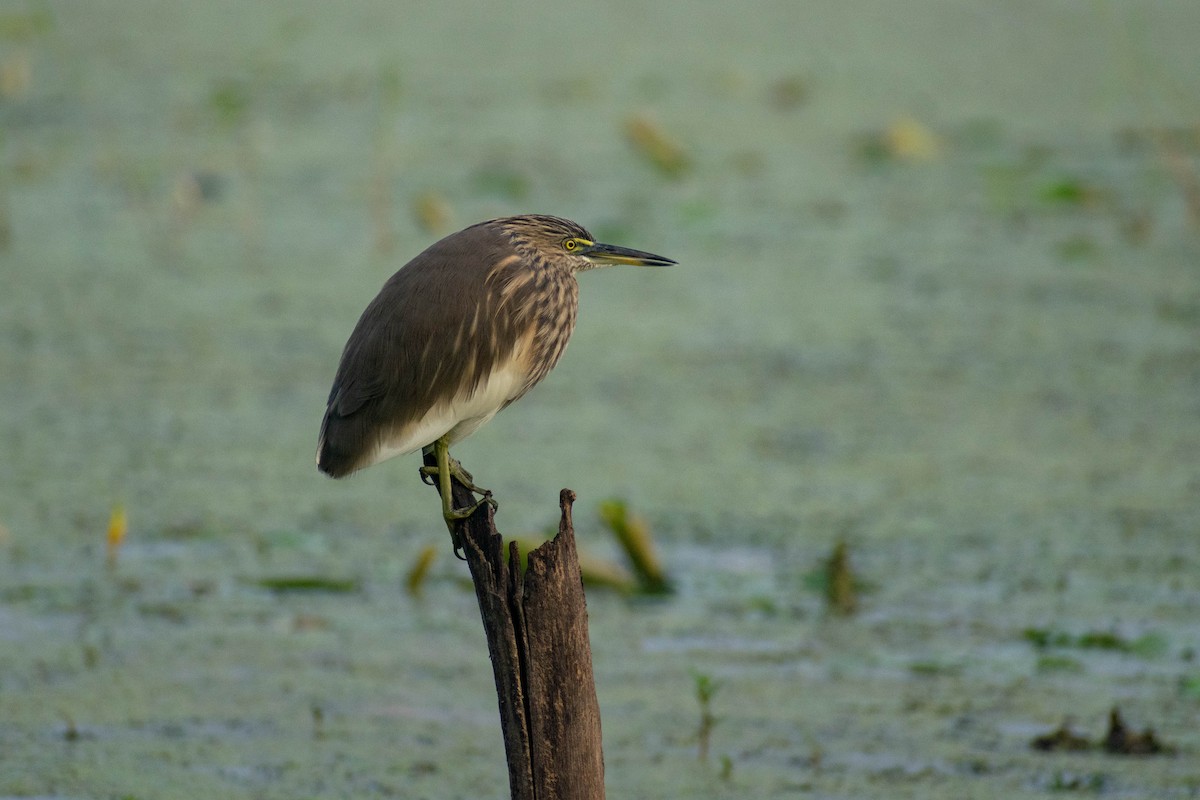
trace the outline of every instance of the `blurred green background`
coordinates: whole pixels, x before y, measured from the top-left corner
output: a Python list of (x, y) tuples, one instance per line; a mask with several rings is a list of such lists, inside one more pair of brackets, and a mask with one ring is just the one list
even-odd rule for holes
[[(1032, 797), (1081, 786), (1133, 797), (1194, 796), (1200, 784), (1193, 760), (1133, 761), (1030, 753), (1027, 739), (1069, 717), (1099, 733), (1110, 705), (1196, 753), (1200, 507), (1200, 7), (1193, 2), (827, 2), (516, 4), (8, 2), (0, 6), (0, 797), (500, 796), (504, 768), (483, 638), (429, 490), (408, 456), (334, 483), (313, 467), (316, 431), (341, 347), (362, 308), (395, 269), (437, 238), (483, 218), (531, 211), (571, 217), (603, 239), (677, 258), (671, 271), (610, 270), (582, 275), (580, 323), (566, 357), (545, 383), (455, 451), (501, 502), (500, 530), (522, 536), (554, 524), (558, 488), (574, 488), (582, 547), (617, 559), (594, 508), (615, 495), (650, 521), (680, 592), (652, 606), (594, 591), (591, 625), (614, 796)], [(804, 578), (842, 538), (871, 589), (852, 619), (832, 618)], [(694, 670), (719, 680), (711, 764), (696, 770)], [(1128, 647), (1052, 649), (1030, 632), (1109, 632)], [(404, 594), (403, 575), (426, 545), (440, 549), (423, 601)], [(115, 508), (128, 514), (128, 534), (107, 569), (104, 538)], [(270, 578), (327, 577), (323, 592), (275, 591)]]

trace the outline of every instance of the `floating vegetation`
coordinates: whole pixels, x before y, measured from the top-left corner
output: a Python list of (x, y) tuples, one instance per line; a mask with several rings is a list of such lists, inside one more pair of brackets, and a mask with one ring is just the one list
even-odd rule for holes
[(648, 594), (669, 594), (673, 589), (655, 549), (649, 524), (641, 517), (630, 512), (625, 502), (617, 499), (610, 499), (599, 503), (599, 516), (604, 525), (610, 529), (628, 557), (638, 582), (640, 592)]
[(941, 148), (940, 140), (929, 128), (914, 118), (905, 116), (895, 120), (884, 130), (884, 141), (890, 155), (896, 159), (912, 161), (927, 161), (933, 159), (939, 155)]
[(680, 144), (665, 132), (662, 127), (646, 116), (636, 115), (626, 119), (624, 130), (626, 139), (638, 154), (661, 173), (672, 178), (679, 177), (689, 171), (692, 165), (691, 160)]
[(358, 579), (333, 577), (317, 575), (282, 575), (256, 579), (254, 583), (262, 588), (278, 593), (347, 593), (358, 592), (361, 588), (361, 583)]
[(430, 190), (421, 193), (413, 200), (412, 207), (414, 219), (423, 231), (432, 235), (439, 235), (447, 231), (453, 220), (453, 211), (445, 197), (435, 191)]
[(1107, 192), (1100, 188), (1086, 182), (1078, 177), (1069, 176), (1054, 179), (1043, 185), (1039, 193), (1040, 199), (1047, 203), (1068, 206), (1097, 206), (1103, 204), (1107, 199)]
[(64, 711), (59, 711), (60, 715), (64, 721), (64, 727), (62, 737), (64, 741), (73, 743), (79, 741), (83, 736), (78, 727), (73, 717)]
[(925, 678), (955, 676), (963, 673), (962, 664), (949, 663), (933, 660), (922, 660), (913, 662), (909, 666), (909, 670), (912, 675)]
[(1090, 750), (1094, 745), (1092, 741), (1086, 737), (1076, 733), (1071, 729), (1068, 721), (1064, 721), (1059, 727), (1048, 733), (1037, 736), (1029, 743), (1033, 749), (1046, 752), (1078, 752)]
[(1055, 655), (1040, 655), (1036, 662), (1036, 670), (1041, 673), (1056, 672), (1079, 673), (1084, 671), (1084, 665), (1078, 660), (1069, 656)]
[(882, 130), (869, 132), (859, 137), (855, 151), (860, 160), (870, 164), (881, 164), (891, 162), (923, 162), (932, 161), (940, 155), (942, 148), (941, 140), (927, 127), (913, 117), (903, 116), (897, 118)]
[(310, 713), (312, 724), (312, 734), (314, 739), (322, 739), (325, 735), (325, 714), (323, 708), (316, 702), (312, 702), (310, 709)]
[(418, 597), (422, 594), (423, 588), (431, 567), (437, 556), (437, 548), (432, 545), (426, 545), (418, 554), (406, 576), (405, 583), (406, 592), (413, 597)]
[(1146, 657), (1152, 657), (1162, 655), (1167, 651), (1169, 643), (1163, 635), (1155, 632), (1150, 632), (1131, 640), (1110, 631), (1090, 631), (1077, 635), (1045, 628), (1028, 628), (1023, 631), (1023, 637), (1037, 649), (1060, 648), (1071, 648), (1114, 651)]
[(210, 91), (209, 96), (209, 106), (219, 122), (229, 128), (236, 128), (244, 121), (249, 109), (250, 103), (249, 95), (245, 88), (240, 82), (232, 80), (223, 80), (216, 83)]
[(698, 758), (701, 763), (706, 763), (709, 754), (712, 732), (719, 720), (712, 712), (712, 700), (723, 684), (713, 679), (710, 675), (693, 670), (692, 675), (694, 683), (695, 694), (699, 707), (700, 713), (696, 736), (698, 747)]
[(830, 609), (839, 615), (851, 615), (857, 611), (859, 595), (869, 589), (868, 584), (855, 573), (850, 562), (850, 547), (844, 539), (839, 539), (822, 565), (804, 576), (803, 581), (808, 588), (823, 594)]
[(43, 7), (26, 11), (8, 11), (0, 12), (0, 40), (20, 43), (27, 42), (54, 29), (55, 21), (53, 13), (47, 8)]
[(1048, 790), (1055, 792), (1081, 792), (1098, 793), (1102, 792), (1107, 784), (1107, 776), (1101, 772), (1078, 774), (1070, 772), (1057, 771), (1047, 785)]
[(17, 98), (26, 94), (31, 86), (33, 78), (33, 69), (31, 60), (28, 53), (22, 50), (6, 56), (0, 60), (0, 97), (7, 98)]
[(126, 537), (128, 529), (128, 522), (127, 515), (123, 506), (118, 503), (111, 512), (106, 534), (106, 565), (110, 570), (116, 567), (120, 548)]
[(1122, 755), (1170, 755), (1175, 753), (1175, 748), (1158, 739), (1152, 728), (1148, 727), (1140, 732), (1130, 729), (1122, 717), (1118, 708), (1114, 707), (1110, 712), (1108, 730), (1102, 744), (1106, 753)]
[(845, 540), (839, 540), (835, 545), (827, 563), (826, 570), (827, 576), (826, 597), (829, 608), (836, 613), (843, 615), (851, 615), (857, 611), (858, 605), (855, 577), (849, 559), (849, 548)]
[(1124, 720), (1118, 708), (1114, 707), (1109, 714), (1108, 729), (1104, 737), (1096, 741), (1074, 732), (1066, 721), (1052, 732), (1035, 737), (1029, 744), (1033, 749), (1045, 752), (1079, 752), (1097, 749), (1112, 755), (1173, 755), (1177, 749), (1161, 741), (1149, 726), (1140, 732), (1132, 730)]

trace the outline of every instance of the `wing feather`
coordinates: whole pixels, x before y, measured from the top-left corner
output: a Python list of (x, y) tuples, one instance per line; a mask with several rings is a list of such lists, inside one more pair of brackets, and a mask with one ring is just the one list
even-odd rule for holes
[[(318, 467), (337, 478), (373, 463), (380, 450), (436, 407), (449, 407), (458, 395), (472, 395), (498, 367), (509, 365), (515, 356), (522, 324), (520, 303), (512, 302), (506, 287), (520, 278), (520, 263), (507, 236), (498, 227), (481, 224), (437, 242), (395, 273), (363, 312), (344, 349), (328, 399), (318, 444)], [(414, 450), (430, 443), (439, 435), (413, 446)]]

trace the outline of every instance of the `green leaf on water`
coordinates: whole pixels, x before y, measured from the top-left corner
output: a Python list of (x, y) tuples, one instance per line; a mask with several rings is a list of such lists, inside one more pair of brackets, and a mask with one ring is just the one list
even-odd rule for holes
[(1058, 672), (1071, 673), (1080, 673), (1084, 671), (1083, 664), (1076, 659), (1068, 656), (1056, 655), (1042, 655), (1038, 657), (1036, 664), (1036, 670), (1040, 673)]
[(347, 593), (360, 591), (361, 583), (358, 579), (350, 578), (342, 578), (313, 575), (282, 575), (260, 578), (255, 582), (261, 587), (278, 593), (291, 592), (301, 592), (314, 593), (318, 592), (333, 593)]
[(1068, 205), (1080, 205), (1087, 201), (1092, 192), (1082, 182), (1074, 178), (1064, 178), (1047, 183), (1040, 192), (1041, 199), (1047, 202)]
[(249, 96), (246, 90), (239, 82), (231, 80), (225, 80), (217, 83), (212, 89), (209, 96), (209, 105), (221, 123), (229, 127), (235, 127), (244, 120), (250, 104)]
[(1156, 657), (1165, 654), (1169, 648), (1169, 641), (1163, 634), (1153, 631), (1131, 640), (1111, 631), (1087, 631), (1078, 635), (1073, 635), (1066, 632), (1043, 628), (1028, 628), (1023, 631), (1023, 637), (1039, 650), (1051, 648), (1073, 648), (1089, 650), (1107, 650), (1145, 657)]
[(47, 33), (53, 29), (55, 24), (54, 14), (47, 8), (42, 8), (30, 11), (7, 11), (0, 13), (0, 40), (12, 42), (27, 42), (36, 37)]

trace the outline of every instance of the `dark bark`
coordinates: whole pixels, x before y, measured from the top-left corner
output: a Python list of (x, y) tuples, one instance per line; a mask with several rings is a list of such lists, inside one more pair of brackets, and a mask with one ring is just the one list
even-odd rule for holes
[[(475, 588), (493, 668), (513, 800), (602, 800), (604, 796), (600, 718), (594, 683), (587, 626), (587, 613), (571, 518), (574, 493), (564, 488), (560, 494), (561, 519), (557, 536), (529, 553), (527, 571), (522, 576), (515, 543), (505, 557), (502, 538), (494, 526), (494, 509), (487, 503), (456, 527)], [(476, 498), (458, 481), (452, 481), (454, 507), (468, 507)]]

